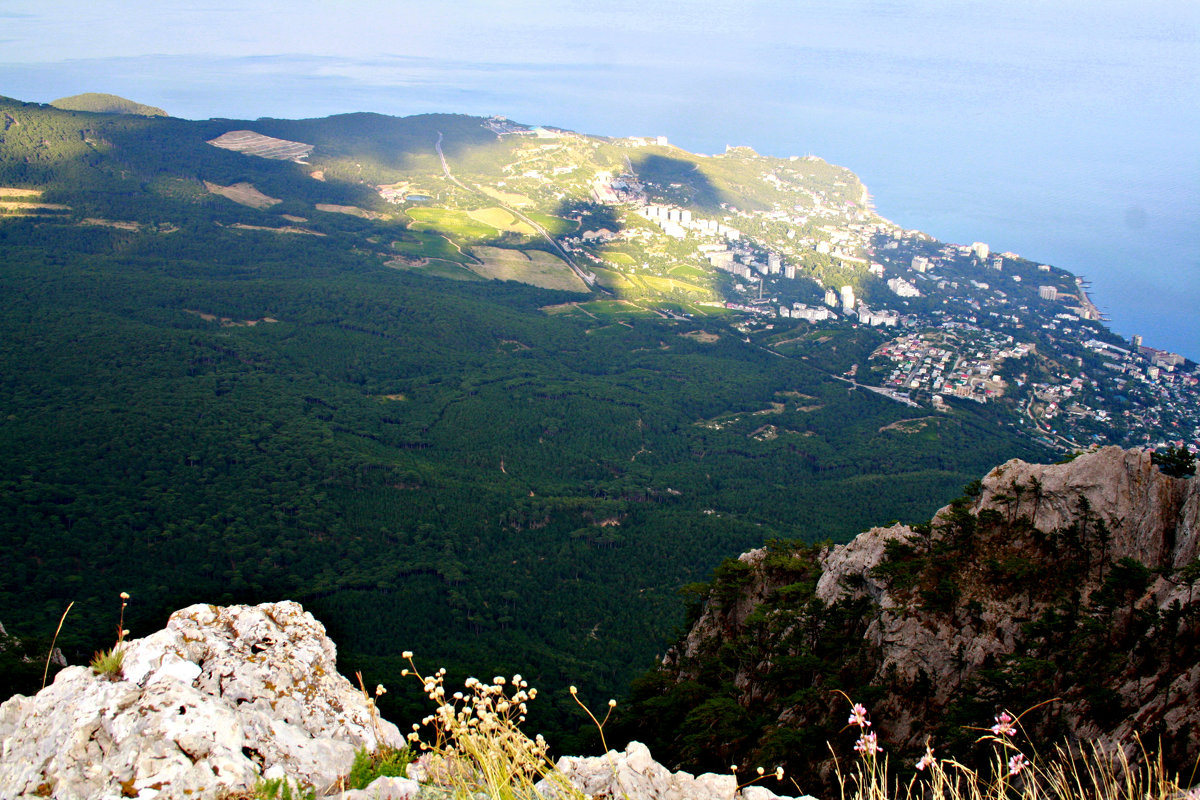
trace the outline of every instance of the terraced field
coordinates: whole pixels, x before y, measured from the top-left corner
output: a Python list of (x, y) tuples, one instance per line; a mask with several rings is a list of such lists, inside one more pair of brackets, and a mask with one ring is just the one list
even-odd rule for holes
[(311, 145), (267, 136), (246, 130), (228, 132), (207, 142), (209, 144), (220, 148), (269, 159), (298, 161), (307, 157), (315, 147)]

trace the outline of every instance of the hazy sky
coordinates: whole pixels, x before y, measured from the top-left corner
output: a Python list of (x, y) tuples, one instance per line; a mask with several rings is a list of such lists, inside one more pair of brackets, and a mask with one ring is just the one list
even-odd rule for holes
[(1200, 0), (910, 0), (806, 0), (538, 2), (483, 0), (431, 2), (192, 2), (3, 0), (0, 4), (0, 94), (41, 102), (85, 91), (113, 92), (184, 117), (298, 117), (366, 110), (399, 115), (431, 111), (491, 114), (607, 135), (664, 134), (688, 149), (709, 153), (739, 143), (776, 155), (814, 153), (855, 170), (872, 190), (881, 214), (951, 241), (979, 240), (1090, 276), (1115, 328), (1200, 359), (1200, 146)]

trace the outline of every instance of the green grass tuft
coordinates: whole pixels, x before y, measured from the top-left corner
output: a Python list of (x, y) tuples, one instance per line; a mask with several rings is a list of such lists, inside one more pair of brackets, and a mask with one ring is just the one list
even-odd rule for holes
[(378, 749), (372, 752), (363, 747), (356, 752), (354, 761), (346, 780), (346, 786), (350, 789), (364, 789), (378, 777), (405, 777), (407, 766), (413, 761), (413, 754), (410, 748), (398, 748), (382, 745)]
[(109, 680), (119, 680), (123, 675), (122, 669), (123, 665), (124, 651), (115, 645), (114, 647), (108, 650), (96, 652), (90, 662), (90, 666), (94, 674)]

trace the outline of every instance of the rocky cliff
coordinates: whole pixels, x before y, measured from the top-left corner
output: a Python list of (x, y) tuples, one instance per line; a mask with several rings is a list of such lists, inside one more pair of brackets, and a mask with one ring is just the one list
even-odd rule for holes
[(829, 778), (821, 741), (845, 739), (846, 702), (835, 689), (869, 704), (881, 741), (897, 754), (922, 749), (928, 737), (964, 758), (1001, 709), (1019, 712), (1051, 700), (1020, 719), (1027, 734), (1046, 747), (1067, 740), (1106, 739), (1129, 744), (1135, 734), (1163, 740), (1166, 753), (1182, 762), (1200, 754), (1200, 535), (1200, 482), (1162, 475), (1147, 452), (1104, 448), (1059, 465), (1004, 463), (926, 525), (873, 528), (843, 547), (815, 547), (777, 542), (722, 566), (689, 633), (668, 653), (661, 670), (640, 682), (630, 728), (673, 763), (704, 764), (709, 757), (754, 763), (784, 763), (813, 782)]

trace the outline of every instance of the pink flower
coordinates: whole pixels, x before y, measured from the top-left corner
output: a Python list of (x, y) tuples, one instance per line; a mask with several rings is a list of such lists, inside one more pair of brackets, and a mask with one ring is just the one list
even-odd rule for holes
[(1028, 764), (1024, 755), (1020, 753), (1017, 753), (1010, 758), (1008, 762), (1009, 772), (1010, 776), (1016, 776), (1025, 769)]
[(873, 732), (865, 734), (858, 739), (854, 747), (855, 751), (860, 753), (864, 757), (873, 756), (882, 751), (877, 742), (877, 735)]
[(861, 703), (855, 703), (852, 708), (852, 715), (848, 721), (849, 725), (865, 728), (870, 726), (871, 722), (866, 719), (867, 711)]
[(935, 759), (933, 753), (933, 749), (927, 746), (925, 754), (916, 762), (915, 766), (918, 771), (923, 771), (934, 763)]
[(994, 717), (996, 723), (991, 729), (992, 733), (998, 736), (1003, 735), (1011, 736), (1016, 733), (1016, 729), (1012, 724), (1014, 720), (1005, 710), (998, 716)]

